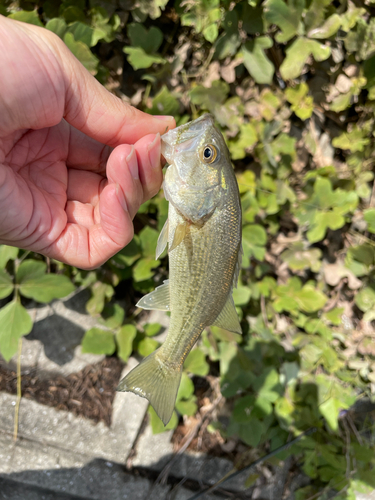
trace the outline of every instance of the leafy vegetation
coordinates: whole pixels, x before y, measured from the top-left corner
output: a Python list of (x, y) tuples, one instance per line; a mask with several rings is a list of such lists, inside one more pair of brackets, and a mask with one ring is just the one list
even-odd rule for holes
[[(283, 458), (292, 453), (311, 483), (296, 492), (296, 499), (326, 498), (336, 491), (336, 498), (355, 499), (355, 492), (375, 488), (374, 428), (372, 420), (358, 422), (351, 408), (358, 399), (375, 397), (375, 266), (374, 131), (375, 89), (375, 6), (373, 1), (315, 0), (190, 0), (140, 0), (123, 4), (111, 0), (2, 2), (0, 12), (16, 19), (46, 27), (60, 36), (85, 67), (113, 92), (151, 114), (174, 114), (179, 125), (205, 111), (211, 112), (225, 135), (238, 177), (242, 201), (244, 257), (239, 285), (233, 294), (245, 334), (241, 337), (213, 327), (205, 331), (197, 348), (187, 358), (175, 414), (168, 427), (176, 427), (179, 415), (194, 415), (198, 406), (191, 375), (219, 377), (223, 397), (227, 398), (227, 419), (220, 416), (210, 426), (212, 433), (219, 429), (224, 437), (237, 437), (259, 456), (287, 442), (290, 437), (314, 426), (318, 430), (278, 456)], [(167, 277), (165, 253), (158, 261), (154, 257), (157, 238), (167, 216), (167, 204), (161, 193), (142, 207), (136, 219), (136, 235), (132, 243), (97, 271), (83, 272), (54, 262), (47, 268), (42, 258), (4, 246), (0, 250), (0, 297), (7, 301), (0, 311), (0, 350), (7, 360), (16, 352), (18, 338), (29, 333), (33, 325), (24, 307), (26, 297), (43, 303), (68, 294), (76, 286), (89, 287), (92, 293), (86, 311), (102, 319), (103, 329), (89, 330), (83, 340), (83, 351), (119, 355), (125, 362), (133, 351), (145, 356), (157, 348), (160, 325), (137, 326), (135, 307), (123, 307), (158, 286)], [(150, 420), (155, 433), (165, 430), (151, 407)]]

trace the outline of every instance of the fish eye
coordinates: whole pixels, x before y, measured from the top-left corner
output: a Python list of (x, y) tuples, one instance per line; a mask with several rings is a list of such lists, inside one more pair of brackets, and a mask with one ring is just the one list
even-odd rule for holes
[(213, 145), (210, 144), (203, 147), (203, 148), (200, 155), (202, 160), (203, 161), (208, 164), (209, 164), (213, 163), (216, 159), (218, 155), (218, 153), (217, 148)]

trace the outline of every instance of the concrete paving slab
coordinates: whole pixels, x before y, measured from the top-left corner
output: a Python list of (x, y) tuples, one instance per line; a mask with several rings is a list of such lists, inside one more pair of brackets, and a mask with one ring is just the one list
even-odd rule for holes
[[(0, 434), (0, 445), (3, 452), (10, 449), (7, 464), (0, 462), (0, 486), (4, 480), (7, 485), (7, 495), (0, 498), (15, 498), (19, 497), (23, 500), (40, 499), (49, 492), (54, 492), (56, 498), (60, 498), (60, 494), (93, 500), (105, 500), (142, 499), (146, 497), (152, 486), (151, 482), (144, 478), (134, 476), (126, 472), (123, 466), (112, 462), (81, 455), (49, 445), (44, 445), (40, 443), (26, 439), (19, 439), (14, 443), (10, 434)], [(163, 486), (153, 498), (162, 500), (166, 498), (169, 487)], [(31, 498), (28, 491), (32, 491)]]
[[(201, 453), (186, 452), (177, 456), (174, 455), (171, 439), (174, 431), (168, 431), (164, 433), (154, 435), (150, 426), (148, 425), (139, 439), (136, 448), (136, 455), (132, 461), (133, 467), (145, 467), (160, 472), (173, 460), (172, 464), (169, 470), (169, 474), (176, 478), (183, 478), (187, 477), (203, 484), (213, 484), (218, 481), (233, 469), (233, 464), (229, 460), (221, 458), (208, 456)], [(247, 476), (245, 473), (225, 483), (225, 488), (235, 491), (244, 491), (244, 482)]]

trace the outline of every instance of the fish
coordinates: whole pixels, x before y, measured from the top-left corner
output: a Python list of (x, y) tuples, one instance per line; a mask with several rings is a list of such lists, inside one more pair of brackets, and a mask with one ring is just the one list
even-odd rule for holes
[(214, 325), (238, 334), (242, 332), (232, 295), (233, 289), (237, 284), (242, 258), (241, 231), (241, 206), (238, 186), (225, 141), (220, 131), (215, 126), (213, 116), (205, 114), (197, 119), (167, 132), (161, 138), (161, 152), (168, 164), (163, 181), (164, 194), (169, 203), (167, 220), (159, 236), (156, 249), (156, 260), (168, 245), (169, 269), (169, 279), (138, 301), (137, 306), (144, 309), (170, 311), (170, 325), (164, 343), (125, 376), (119, 384), (117, 391), (130, 391), (148, 400), (163, 423), (167, 425), (173, 413), (185, 359), (205, 328)]

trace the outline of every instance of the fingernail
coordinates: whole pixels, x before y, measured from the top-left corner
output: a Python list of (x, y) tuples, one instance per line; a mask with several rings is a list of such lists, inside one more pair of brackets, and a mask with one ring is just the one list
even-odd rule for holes
[(135, 179), (139, 179), (139, 176), (138, 163), (136, 155), (134, 146), (133, 145), (131, 151), (129, 154), (126, 158), (126, 162), (133, 178)]
[(161, 120), (170, 121), (170, 120), (174, 118), (173, 117), (169, 115), (154, 115), (154, 117)]
[(128, 209), (125, 197), (123, 192), (119, 184), (117, 182), (116, 184), (116, 193), (118, 200), (124, 211), (128, 211)]
[(160, 134), (158, 133), (155, 138), (154, 141), (147, 146), (148, 151), (148, 155), (150, 163), (153, 168), (160, 168), (161, 156)]

